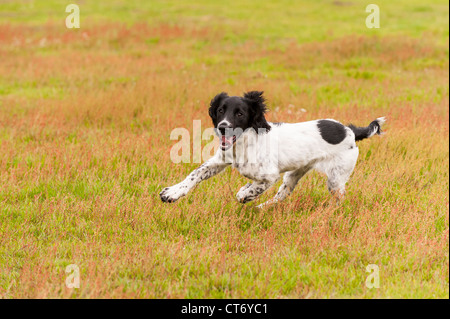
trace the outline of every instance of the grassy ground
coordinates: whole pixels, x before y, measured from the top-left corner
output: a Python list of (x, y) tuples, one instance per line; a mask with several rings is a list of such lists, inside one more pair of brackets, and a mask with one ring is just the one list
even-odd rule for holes
[[(0, 2), (0, 296), (6, 298), (93, 298), (151, 297), (166, 298), (449, 298), (449, 143), (448, 2), (378, 1), (381, 11), (381, 29), (365, 28), (366, 4), (361, 1), (241, 1), (229, 4), (206, 0), (185, 2), (153, 1), (143, 4), (136, 1), (80, 2), (81, 29), (69, 30), (64, 27), (65, 7), (58, 1)], [(339, 208), (331, 204), (324, 176), (314, 173), (304, 178), (292, 196), (280, 205), (264, 210), (236, 203), (234, 195), (247, 181), (232, 169), (198, 186), (195, 191), (173, 205), (161, 204), (157, 193), (164, 187), (178, 182), (198, 164), (171, 164), (169, 132), (178, 126), (192, 130), (192, 120), (201, 119), (203, 128), (211, 126), (207, 113), (208, 101), (221, 90), (237, 95), (247, 90), (264, 90), (271, 109), (267, 119), (274, 121), (303, 121), (325, 117), (363, 125), (380, 116), (387, 116), (386, 136), (359, 142), (360, 157), (348, 186), (346, 199)], [(67, 289), (65, 267), (70, 264), (80, 266), (80, 289)], [(368, 264), (378, 264), (380, 271), (380, 288), (368, 289), (365, 285)], [(257, 202), (264, 201), (276, 193), (277, 184)]]

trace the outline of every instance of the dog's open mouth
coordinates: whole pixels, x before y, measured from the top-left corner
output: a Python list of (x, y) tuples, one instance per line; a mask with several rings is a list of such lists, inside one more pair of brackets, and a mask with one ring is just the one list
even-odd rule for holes
[(233, 145), (236, 141), (236, 137), (235, 135), (231, 136), (227, 136), (223, 135), (221, 137), (221, 148), (222, 150), (226, 150), (233, 146)]

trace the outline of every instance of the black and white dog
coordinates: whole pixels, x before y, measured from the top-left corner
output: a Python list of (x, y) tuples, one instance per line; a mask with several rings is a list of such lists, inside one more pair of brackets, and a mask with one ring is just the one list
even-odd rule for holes
[(381, 126), (385, 121), (384, 117), (377, 118), (366, 127), (345, 126), (332, 118), (298, 123), (268, 123), (265, 118), (266, 106), (262, 91), (246, 92), (243, 97), (231, 96), (223, 92), (214, 97), (210, 104), (209, 113), (217, 133), (221, 139), (220, 147), (214, 156), (192, 172), (180, 183), (163, 189), (160, 195), (161, 201), (171, 203), (186, 195), (192, 188), (202, 181), (216, 175), (230, 165), (235, 168), (244, 176), (254, 181), (240, 189), (236, 196), (239, 202), (244, 203), (254, 200), (272, 185), (280, 178), (280, 174), (284, 173), (283, 182), (274, 198), (259, 206), (283, 200), (291, 193), (300, 179), (311, 169), (315, 169), (326, 174), (328, 178), (328, 188), (331, 193), (342, 196), (345, 190), (345, 186), (355, 166), (359, 152), (355, 142), (381, 133)]

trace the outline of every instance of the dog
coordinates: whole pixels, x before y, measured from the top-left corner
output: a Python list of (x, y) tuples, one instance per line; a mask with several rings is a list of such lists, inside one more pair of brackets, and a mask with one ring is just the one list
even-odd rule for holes
[[(355, 166), (359, 153), (356, 142), (382, 133), (381, 126), (386, 122), (384, 117), (377, 118), (366, 127), (357, 127), (351, 124), (346, 126), (333, 119), (325, 119), (296, 123), (274, 123), (266, 121), (265, 116), (267, 109), (262, 91), (250, 91), (241, 96), (230, 96), (224, 92), (217, 95), (211, 100), (209, 111), (216, 133), (220, 139), (220, 146), (214, 156), (189, 174), (183, 181), (173, 186), (164, 188), (159, 194), (162, 201), (172, 203), (184, 196), (199, 183), (219, 173), (230, 165), (235, 168), (244, 176), (254, 181), (242, 187), (236, 195), (237, 200), (242, 204), (254, 200), (280, 179), (280, 175), (284, 173), (283, 181), (275, 197), (258, 207), (278, 202), (286, 198), (294, 189), (300, 179), (312, 169), (325, 173), (328, 179), (327, 184), (330, 193), (340, 198), (345, 194), (345, 186)], [(238, 152), (239, 148), (245, 152)]]

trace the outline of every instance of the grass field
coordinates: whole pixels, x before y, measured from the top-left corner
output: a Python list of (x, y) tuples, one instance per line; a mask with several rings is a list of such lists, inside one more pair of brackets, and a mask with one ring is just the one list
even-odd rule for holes
[[(208, 1), (103, 1), (79, 1), (82, 28), (69, 30), (64, 26), (66, 2), (56, 1), (0, 1), (0, 296), (4, 298), (449, 298), (449, 9), (447, 1), (377, 1), (381, 11), (381, 29), (368, 29), (365, 25), (367, 1), (234, 1), (230, 2)], [(232, 169), (199, 185), (192, 193), (172, 205), (161, 203), (158, 194), (162, 188), (180, 182), (197, 164), (173, 164), (170, 160), (170, 131), (181, 126), (192, 132), (193, 120), (201, 120), (203, 129), (211, 126), (207, 110), (210, 99), (223, 90), (237, 96), (248, 90), (264, 90), (270, 109), (267, 120), (291, 122), (330, 118), (365, 126), (378, 116), (387, 116), (386, 135), (359, 142), (360, 155), (342, 206), (332, 205), (324, 176), (314, 172), (303, 179), (291, 197), (279, 205), (263, 210), (236, 202), (233, 195), (248, 181)], [(72, 263), (80, 268), (80, 289), (67, 289), (65, 268)], [(369, 289), (365, 286), (367, 264), (379, 266), (380, 288)], [(256, 205), (274, 195), (280, 182), (263, 195)]]

